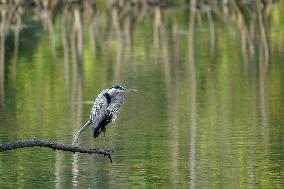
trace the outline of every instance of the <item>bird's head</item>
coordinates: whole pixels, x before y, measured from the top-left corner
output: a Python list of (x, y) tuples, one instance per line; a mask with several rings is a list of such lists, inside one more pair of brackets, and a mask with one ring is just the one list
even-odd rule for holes
[(120, 93), (130, 91), (136, 91), (138, 90), (125, 88), (121, 86), (111, 86), (113, 87), (109, 88), (108, 93), (110, 96), (115, 96)]

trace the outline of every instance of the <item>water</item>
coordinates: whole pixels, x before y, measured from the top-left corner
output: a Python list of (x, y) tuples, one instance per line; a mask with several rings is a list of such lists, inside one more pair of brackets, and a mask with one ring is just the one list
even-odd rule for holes
[[(115, 124), (109, 125), (107, 129), (108, 147), (115, 150), (112, 164), (105, 158), (97, 155), (75, 154), (42, 148), (28, 148), (0, 153), (0, 186), (5, 188), (177, 188), (284, 188), (283, 152), (284, 94), (283, 35), (284, 29), (282, 24), (284, 7), (283, 1), (273, 5), (269, 17), (263, 16), (263, 20), (245, 20), (249, 26), (255, 25), (257, 29), (253, 32), (251, 27), (246, 27), (242, 21), (240, 13), (236, 12), (222, 19), (216, 14), (188, 13), (188, 6), (175, 5), (166, 8), (148, 7), (137, 12), (129, 10), (118, 22), (115, 8), (111, 11), (102, 3), (98, 3), (96, 15), (88, 4), (82, 13), (79, 5), (65, 7), (55, 2), (50, 9), (24, 8), (19, 18), (14, 15), (12, 22), (4, 25), (1, 20), (1, 67), (4, 71), (1, 76), (0, 142), (4, 143), (16, 140), (30, 139), (34, 136), (67, 144), (71, 143), (74, 134), (88, 119), (91, 106), (88, 102), (93, 100), (102, 89), (118, 84), (139, 90), (139, 92), (128, 93), (125, 104)], [(103, 147), (103, 137), (93, 140), (90, 129), (82, 134), (79, 145), (89, 147)], [(3, 15), (10, 14), (1, 9)], [(264, 29), (267, 36), (261, 33)], [(196, 18), (196, 22), (192, 22), (192, 18)], [(261, 24), (270, 26), (265, 28)]]

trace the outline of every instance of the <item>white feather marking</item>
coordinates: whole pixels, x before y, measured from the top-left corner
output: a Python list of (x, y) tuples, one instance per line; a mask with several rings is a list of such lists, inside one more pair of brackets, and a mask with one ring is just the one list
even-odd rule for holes
[(98, 125), (105, 117), (107, 113), (108, 104), (107, 100), (103, 94), (107, 92), (107, 90), (103, 90), (98, 96), (95, 101), (91, 111), (90, 118), (92, 121), (93, 127), (99, 126)]

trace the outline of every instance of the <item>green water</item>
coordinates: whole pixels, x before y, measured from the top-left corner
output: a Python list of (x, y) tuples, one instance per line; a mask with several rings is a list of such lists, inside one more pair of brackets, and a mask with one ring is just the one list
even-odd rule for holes
[[(242, 26), (239, 15), (229, 16), (223, 20), (214, 14), (210, 16), (202, 13), (194, 15), (188, 12), (188, 6), (176, 6), (163, 8), (149, 7), (145, 16), (133, 15), (131, 11), (124, 15), (118, 23), (115, 10), (111, 11), (101, 4), (94, 15), (91, 7), (85, 7), (84, 11), (80, 12), (79, 6), (65, 8), (59, 5), (53, 12), (38, 13), (33, 8), (24, 10), (19, 28), (16, 20), (10, 25), (1, 21), (1, 68), (3, 72), (1, 76), (0, 101), (0, 143), (28, 139), (35, 137), (53, 140), (61, 143), (70, 144), (75, 133), (88, 119), (92, 101), (101, 90), (117, 84), (140, 90), (129, 94), (116, 122), (107, 127), (108, 147), (115, 150), (112, 164), (102, 156), (71, 153), (51, 150), (47, 148), (28, 148), (0, 153), (0, 188), (206, 188), (284, 188), (284, 63), (284, 6), (283, 2), (278, 2), (272, 9), (267, 20), (266, 39), (261, 32), (260, 21), (256, 19), (256, 32), (251, 31), (251, 27)], [(87, 147), (103, 147), (103, 136), (93, 140), (90, 129), (83, 133), (79, 145)], [(246, 28), (254, 40), (251, 47), (246, 36)], [(245, 22), (249, 25), (253, 20), (249, 19)]]

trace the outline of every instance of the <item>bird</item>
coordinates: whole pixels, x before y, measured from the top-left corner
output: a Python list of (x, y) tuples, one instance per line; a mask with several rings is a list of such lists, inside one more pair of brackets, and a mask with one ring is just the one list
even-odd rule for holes
[(124, 93), (128, 91), (139, 91), (135, 89), (131, 89), (116, 85), (111, 87), (107, 89), (102, 90), (96, 98), (94, 102), (90, 113), (89, 120), (78, 132), (75, 136), (75, 138), (72, 144), (76, 144), (82, 131), (89, 125), (92, 124), (93, 137), (96, 138), (103, 132), (104, 136), (104, 145), (106, 149), (106, 126), (110, 123), (115, 121), (120, 110), (125, 101), (125, 95)]

